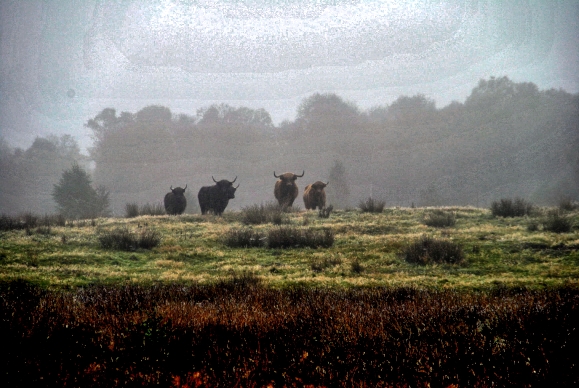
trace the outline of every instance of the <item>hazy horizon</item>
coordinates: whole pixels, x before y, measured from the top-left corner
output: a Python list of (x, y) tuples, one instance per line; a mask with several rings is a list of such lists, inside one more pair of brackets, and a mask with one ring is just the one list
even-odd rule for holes
[(454, 100), (462, 102), (479, 80), (507, 75), (514, 82), (534, 82), (540, 89), (561, 88), (570, 93), (579, 93), (579, 2), (519, 2), (506, 5), (492, 2), (417, 2), (323, 1), (307, 6), (291, 1), (251, 1), (219, 2), (189, 1), (127, 2), (89, 1), (78, 3), (65, 1), (56, 3), (36, 2), (1, 2), (0, 7), (0, 136), (13, 146), (27, 148), (37, 136), (72, 134), (84, 151), (90, 143), (89, 131), (82, 125), (105, 108), (134, 112), (153, 104), (167, 106), (173, 113), (194, 115), (197, 109), (216, 103), (267, 109), (275, 124), (295, 118), (297, 105), (314, 93), (334, 93), (364, 109), (390, 103), (400, 96), (422, 94), (435, 101), (439, 109)]

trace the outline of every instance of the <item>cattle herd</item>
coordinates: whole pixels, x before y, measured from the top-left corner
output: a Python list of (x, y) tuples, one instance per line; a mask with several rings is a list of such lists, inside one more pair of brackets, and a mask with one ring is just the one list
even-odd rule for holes
[[(215, 184), (211, 186), (203, 186), (198, 193), (198, 199), (202, 215), (210, 212), (216, 215), (222, 215), (230, 200), (235, 198), (235, 191), (240, 186), (234, 187), (233, 183), (237, 180), (237, 176), (232, 182), (225, 179), (217, 181), (212, 177)], [(299, 190), (296, 182), (297, 178), (304, 177), (305, 171), (300, 175), (288, 172), (278, 175), (274, 172), (274, 177), (279, 179), (275, 182), (274, 195), (280, 207), (291, 207), (298, 195)], [(321, 209), (325, 208), (326, 196), (324, 189), (329, 182), (316, 181), (315, 183), (307, 185), (304, 190), (303, 199), (305, 208), (315, 210), (316, 208)], [(165, 195), (164, 202), (166, 213), (170, 215), (175, 215), (182, 214), (185, 210), (187, 203), (184, 193), (188, 185), (184, 188), (178, 187), (170, 187), (170, 192)]]

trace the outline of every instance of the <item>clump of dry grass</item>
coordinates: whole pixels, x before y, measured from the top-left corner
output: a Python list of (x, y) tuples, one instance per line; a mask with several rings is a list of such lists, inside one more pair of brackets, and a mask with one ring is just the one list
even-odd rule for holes
[(381, 213), (383, 210), (385, 206), (385, 201), (378, 200), (374, 200), (371, 196), (364, 201), (360, 201), (358, 207), (363, 211), (361, 212), (376, 213)]
[(459, 245), (447, 240), (440, 240), (427, 236), (423, 236), (423, 237), (407, 246), (403, 252), (402, 255), (405, 261), (416, 264), (424, 265), (436, 263), (440, 263), (459, 264), (463, 262), (465, 257), (462, 249)]
[(118, 227), (109, 231), (100, 232), (98, 239), (102, 248), (107, 249), (115, 249), (127, 251), (132, 251), (140, 248), (143, 249), (151, 249), (159, 245), (161, 241), (160, 233), (155, 230), (146, 228), (137, 233), (133, 232), (127, 227)]
[(456, 223), (456, 218), (455, 213), (451, 212), (447, 212), (440, 209), (436, 209), (427, 215), (424, 219), (424, 224), (428, 226), (435, 227), (441, 227), (439, 228), (448, 227), (453, 227)]

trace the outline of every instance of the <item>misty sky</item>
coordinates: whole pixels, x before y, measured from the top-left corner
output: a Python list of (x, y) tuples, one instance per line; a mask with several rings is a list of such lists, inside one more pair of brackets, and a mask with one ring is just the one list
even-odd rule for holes
[(175, 113), (195, 114), (196, 110), (216, 102), (268, 110), (276, 124), (285, 119), (294, 120), (298, 103), (315, 92), (334, 92), (364, 109), (390, 103), (401, 95), (426, 94), (441, 107), (454, 100), (463, 101), (480, 79), (506, 75), (515, 82), (532, 81), (542, 89), (554, 87), (574, 93), (579, 91), (579, 1), (358, 1), (348, 0), (138, 1), (14, 1), (0, 0), (0, 135), (12, 145), (27, 148), (36, 136), (73, 134), (83, 149), (90, 145), (89, 133), (82, 125), (106, 107), (133, 113), (150, 104), (166, 105)]

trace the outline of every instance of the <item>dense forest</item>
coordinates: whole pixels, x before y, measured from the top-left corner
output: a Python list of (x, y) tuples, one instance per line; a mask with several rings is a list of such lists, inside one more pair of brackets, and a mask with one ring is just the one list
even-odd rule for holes
[(463, 103), (455, 102), (438, 109), (434, 101), (422, 95), (400, 97), (391, 104), (364, 110), (334, 94), (314, 94), (302, 101), (293, 120), (274, 125), (267, 110), (217, 104), (197, 110), (194, 114), (174, 115), (167, 106), (148, 106), (135, 113), (104, 109), (93, 118), (87, 118), (86, 126), (92, 130), (94, 142), (88, 156), (82, 155), (72, 136), (39, 138), (26, 150), (12, 148), (4, 141), (0, 140), (0, 213), (10, 214), (26, 212), (53, 213), (56, 207), (51, 194), (63, 171), (76, 162), (91, 172), (94, 185), (108, 189), (113, 214), (123, 215), (126, 203), (160, 203), (171, 186), (188, 186), (189, 212), (196, 211), (196, 194), (200, 187), (213, 184), (212, 178), (233, 180), (236, 176), (240, 186), (229, 209), (273, 200), (274, 173), (306, 171), (298, 181), (300, 197), (306, 185), (318, 180), (328, 181), (328, 201), (341, 207), (356, 206), (361, 199), (372, 197), (385, 201), (389, 206), (488, 205), (491, 201), (506, 197), (521, 197), (540, 204), (554, 203), (563, 197), (579, 198), (579, 94), (570, 94), (562, 90), (539, 90), (534, 83), (515, 83), (506, 77), (481, 80)]

